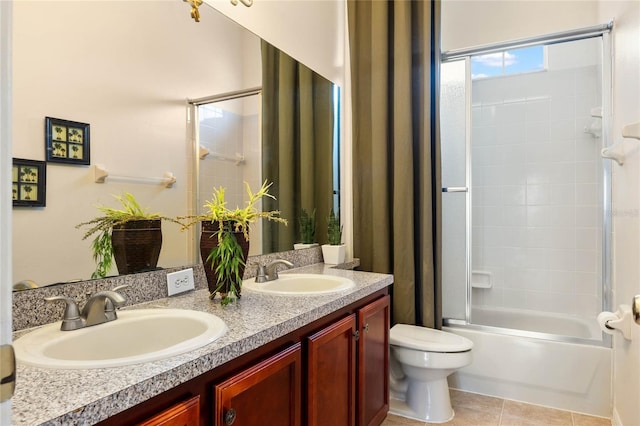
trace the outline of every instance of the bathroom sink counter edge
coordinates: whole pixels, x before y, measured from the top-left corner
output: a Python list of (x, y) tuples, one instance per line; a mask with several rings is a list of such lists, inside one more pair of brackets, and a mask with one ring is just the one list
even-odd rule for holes
[[(53, 425), (94, 424), (140, 403), (264, 345), (389, 286), (393, 283), (392, 275), (337, 269), (321, 264), (292, 269), (291, 273), (320, 274), (338, 276), (353, 280), (356, 287), (341, 292), (312, 296), (283, 296), (244, 291), (238, 303), (222, 308), (219, 301), (211, 302), (206, 289), (132, 306), (126, 309), (172, 308), (204, 311), (220, 317), (228, 326), (228, 332), (217, 340), (201, 348), (163, 360), (121, 367), (78, 370), (47, 369), (18, 365), (16, 394), (13, 399), (13, 424), (17, 426), (43, 424)], [(14, 337), (22, 335), (25, 331), (15, 332)]]

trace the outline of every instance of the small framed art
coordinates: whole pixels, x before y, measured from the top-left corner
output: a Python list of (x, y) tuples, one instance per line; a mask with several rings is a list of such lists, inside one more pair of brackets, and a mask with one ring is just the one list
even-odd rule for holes
[(41, 161), (13, 158), (12, 177), (12, 198), (13, 206), (32, 207), (44, 207), (46, 204), (46, 162)]
[(90, 165), (90, 124), (77, 122), (48, 117), (45, 117), (45, 138), (46, 162), (53, 162), (71, 164), (86, 165)]

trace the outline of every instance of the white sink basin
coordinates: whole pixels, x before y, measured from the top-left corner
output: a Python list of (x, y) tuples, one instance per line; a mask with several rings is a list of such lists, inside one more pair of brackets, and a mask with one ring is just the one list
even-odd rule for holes
[(242, 290), (247, 289), (258, 292), (282, 295), (318, 295), (334, 293), (350, 289), (355, 287), (355, 283), (349, 279), (341, 277), (313, 274), (295, 274), (280, 274), (277, 280), (260, 283), (256, 283), (254, 279), (244, 280), (242, 286)]
[(45, 368), (74, 369), (114, 367), (152, 361), (166, 358), (193, 350), (212, 342), (226, 333), (227, 328), (224, 322), (216, 316), (204, 312), (175, 309), (139, 309), (141, 310), (118, 311), (118, 320), (73, 331), (60, 331), (60, 322), (44, 326), (17, 339), (14, 344), (17, 359), (19, 363)]

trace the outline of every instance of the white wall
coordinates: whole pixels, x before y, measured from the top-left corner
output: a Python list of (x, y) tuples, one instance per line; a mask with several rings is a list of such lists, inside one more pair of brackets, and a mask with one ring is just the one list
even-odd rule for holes
[(476, 46), (546, 34), (595, 25), (601, 23), (597, 21), (597, 1), (579, 1), (524, 0), (520, 1), (500, 0), (491, 1), (471, 0), (442, 0), (442, 51)]
[[(13, 241), (14, 264), (13, 282), (29, 278), (41, 284), (89, 277), (94, 268), (89, 240), (81, 240), (83, 233), (74, 226), (95, 216), (97, 204), (117, 206), (111, 195), (129, 191), (150, 211), (173, 217), (187, 213), (190, 207), (191, 144), (189, 137), (186, 100), (244, 88), (243, 44), (246, 31), (211, 8), (203, 8), (201, 24), (190, 19), (188, 6), (181, 2), (46, 2), (18, 1), (14, 9), (13, 138), (13, 157), (44, 160), (44, 116), (91, 123), (91, 164), (103, 164), (114, 175), (159, 177), (169, 170), (176, 176), (177, 184), (169, 190), (157, 185), (111, 181), (101, 185), (93, 183), (93, 172), (90, 167), (47, 164), (47, 206), (43, 209), (13, 209), (14, 236)], [(180, 232), (177, 224), (163, 223), (163, 248), (158, 266), (175, 266), (191, 263), (189, 232)], [(49, 240), (55, 245), (39, 244)]]
[(341, 86), (344, 84), (344, 57), (345, 33), (344, 29), (345, 17), (345, 2), (341, 0), (282, 0), (254, 1), (253, 6), (248, 8), (239, 3), (235, 7), (227, 0), (205, 0), (205, 3), (220, 11), (224, 14), (329, 80)]
[[(613, 309), (622, 304), (630, 304), (633, 296), (640, 293), (640, 146), (638, 140), (625, 140), (624, 145), (626, 156), (623, 168), (612, 163), (613, 173), (612, 215), (613, 221), (613, 251), (614, 255), (613, 276)], [(598, 14), (600, 20), (616, 19), (613, 33), (614, 49), (613, 116), (612, 134), (614, 141), (621, 141), (621, 129), (623, 125), (640, 120), (640, 1), (603, 1), (599, 3)], [(614, 404), (614, 424), (628, 426), (640, 424), (640, 327), (633, 326), (633, 341), (627, 341), (617, 334), (613, 339), (614, 357), (614, 378), (613, 382)]]

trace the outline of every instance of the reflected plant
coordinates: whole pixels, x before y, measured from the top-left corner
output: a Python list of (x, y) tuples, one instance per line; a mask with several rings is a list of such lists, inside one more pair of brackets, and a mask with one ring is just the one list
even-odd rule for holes
[(333, 209), (330, 212), (328, 219), (328, 226), (327, 230), (328, 242), (331, 245), (342, 245), (342, 234), (343, 228), (340, 224), (338, 216), (335, 213)]
[(310, 216), (305, 209), (301, 209), (301, 214), (299, 220), (299, 227), (301, 239), (301, 243), (306, 244), (310, 244), (315, 242), (315, 236), (316, 224), (315, 220), (316, 210), (315, 208), (312, 212)]
[(79, 223), (76, 227), (90, 226), (90, 228), (85, 234), (82, 239), (86, 239), (94, 234), (98, 233), (92, 243), (93, 258), (96, 263), (96, 269), (92, 274), (92, 278), (104, 278), (113, 264), (113, 250), (111, 241), (112, 227), (132, 221), (139, 220), (150, 220), (159, 219), (168, 220), (182, 225), (182, 223), (172, 218), (162, 216), (156, 213), (148, 213), (140, 205), (132, 194), (128, 193), (122, 195), (113, 197), (121, 204), (122, 209), (118, 209), (105, 206), (97, 206), (98, 210), (104, 214), (87, 222)]

